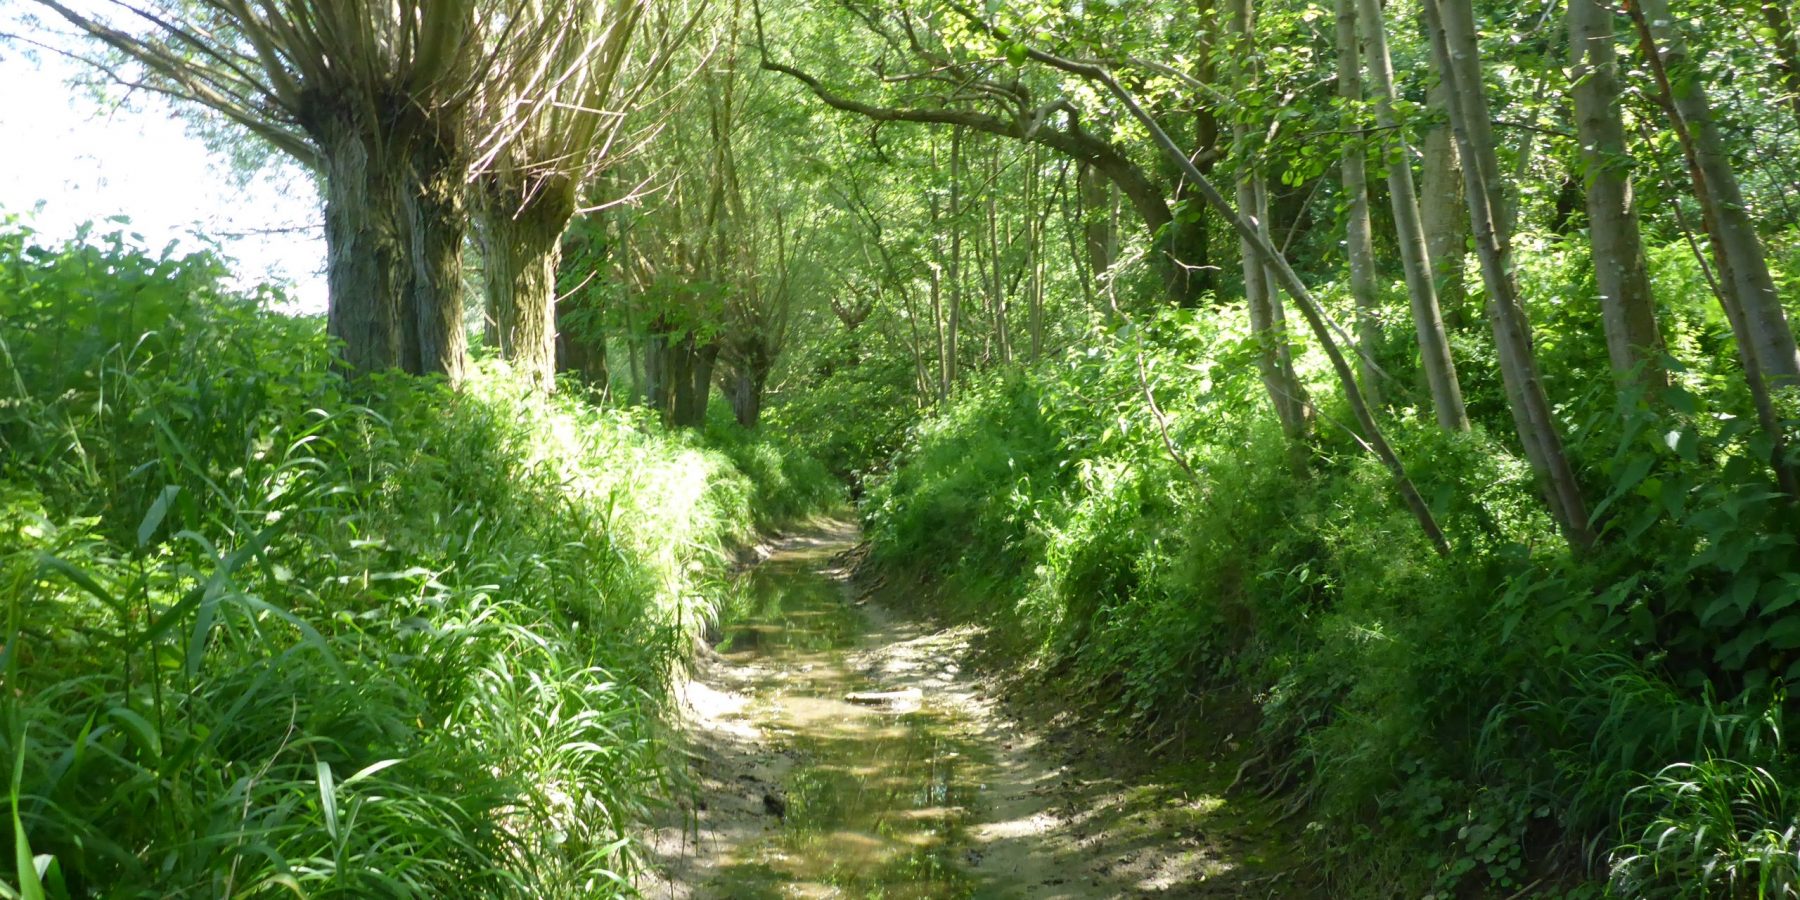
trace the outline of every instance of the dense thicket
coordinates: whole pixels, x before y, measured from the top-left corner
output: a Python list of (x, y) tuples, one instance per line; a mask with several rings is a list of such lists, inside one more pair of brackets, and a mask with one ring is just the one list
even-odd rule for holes
[[(6, 877), (29, 897), (130, 896), (605, 896), (626, 891), (637, 865), (634, 837), (649, 808), (674, 797), (667, 682), (694, 632), (714, 614), (722, 552), (762, 517), (809, 512), (833, 497), (825, 478), (745, 435), (729, 436), (729, 455), (677, 438), (636, 412), (535, 396), (530, 378), (478, 364), (456, 393), (441, 383), (391, 375), (352, 386), (335, 373), (320, 321), (272, 314), (267, 293), (229, 291), (215, 258), (147, 253), (115, 234), (52, 247), (11, 223), (0, 236), (0, 571), (6, 614), (0, 749), (10, 772), (10, 827), (22, 855)], [(33, 880), (33, 856), (49, 868)]]

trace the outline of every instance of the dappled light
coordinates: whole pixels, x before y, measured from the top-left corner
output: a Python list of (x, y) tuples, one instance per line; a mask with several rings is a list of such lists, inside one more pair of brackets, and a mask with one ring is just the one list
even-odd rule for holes
[[(539, 898), (1296, 898), (1800, 898), (1800, 757), (1790, 742), (1800, 668), (1800, 36), (1792, 0), (1127, 0), (974, 4), (942, 0), (26, 0), (0, 7), (9, 180), (0, 219), (0, 832), (0, 900)], [(146, 197), (193, 196), (207, 222), (257, 220), (274, 174), (308, 223), (196, 236), (198, 248), (247, 247), (246, 265), (130, 225)], [(311, 285), (261, 284), (253, 271), (313, 248)]]

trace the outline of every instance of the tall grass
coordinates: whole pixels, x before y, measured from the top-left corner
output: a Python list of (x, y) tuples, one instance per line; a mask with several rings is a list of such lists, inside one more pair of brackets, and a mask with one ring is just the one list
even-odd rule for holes
[(713, 612), (708, 578), (727, 543), (748, 535), (757, 488), (724, 455), (664, 434), (637, 414), (533, 395), (502, 369), (484, 365), (463, 392), (400, 376), (349, 386), (333, 373), (319, 322), (267, 314), (265, 291), (231, 292), (214, 258), (147, 253), (117, 235), (46, 248), (14, 222), (0, 230), (0, 601), (5, 612), (0, 754), (13, 787), (6, 825), (18, 852), (0, 896), (574, 897), (624, 893), (640, 863), (631, 836), (649, 806), (668, 794), (666, 682), (688, 632)]

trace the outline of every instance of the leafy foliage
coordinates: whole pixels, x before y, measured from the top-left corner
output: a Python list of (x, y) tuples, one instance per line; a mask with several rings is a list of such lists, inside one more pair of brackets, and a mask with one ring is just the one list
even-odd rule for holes
[(15, 223), (0, 233), (0, 350), (6, 390), (0, 417), (0, 575), (6, 622), (0, 752), (12, 774), (17, 889), (24, 896), (416, 896), (425, 894), (560, 897), (623, 894), (638, 863), (632, 830), (673, 788), (664, 756), (667, 677), (689, 633), (713, 614), (709, 572), (727, 542), (746, 537), (754, 500), (782, 497), (793, 512), (826, 498), (799, 468), (744, 440), (733, 453), (791, 481), (759, 488), (722, 454), (665, 435), (641, 414), (534, 396), (525, 380), (490, 366), (455, 394), (438, 382), (390, 375), (351, 386), (336, 374), (318, 322), (267, 313), (265, 291), (232, 292), (216, 258), (146, 253), (118, 234), (46, 248)]
[[(1619, 416), (1611, 391), (1589, 391), (1567, 408), (1585, 476), (1606, 487), (1596, 511), (1609, 543), (1594, 555), (1569, 557), (1535, 499), (1530, 471), (1506, 446), (1503, 407), (1493, 407), (1473, 435), (1449, 435), (1407, 416), (1396, 438), (1457, 549), (1450, 560), (1434, 559), (1391, 496), (1385, 474), (1336, 426), (1319, 433), (1313, 465), (1296, 472), (1249, 363), (1249, 339), (1227, 319), (1174, 312), (1047, 365), (981, 380), (917, 428), (865, 507), (876, 559), (890, 566), (940, 559), (946, 610), (997, 624), (999, 649), (1142, 735), (1203, 726), (1227, 695), (1248, 698), (1259, 722), (1250, 775), (1307, 814), (1342, 884), (1451, 897), (1482, 883), (1505, 893), (1568, 878), (1590, 865), (1625, 896), (1786, 888), (1793, 811), (1780, 787), (1793, 762), (1779, 741), (1787, 711), (1794, 541), (1787, 503), (1770, 492), (1760, 463), (1770, 448), (1745, 424), (1744, 397), (1720, 386), (1717, 357), (1693, 354), (1666, 395)], [(1581, 342), (1544, 342), (1549, 371), (1605, 373), (1605, 360)], [(1718, 328), (1675, 301), (1676, 346), (1711, 346)], [(1526, 278), (1563, 279), (1580, 261), (1549, 255)], [(1320, 360), (1305, 357), (1301, 369), (1318, 381)], [(1593, 315), (1560, 305), (1550, 317)], [(1349, 420), (1326, 405), (1321, 422)]]

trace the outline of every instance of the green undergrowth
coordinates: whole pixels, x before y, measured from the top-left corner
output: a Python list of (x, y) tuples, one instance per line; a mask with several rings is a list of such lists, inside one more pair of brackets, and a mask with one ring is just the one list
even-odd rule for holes
[[(981, 378), (915, 428), (889, 474), (871, 489), (864, 507), (874, 564), (939, 580), (942, 612), (992, 624), (997, 653), (1094, 706), (1152, 747), (1170, 732), (1204, 738), (1212, 696), (1254, 697), (1255, 732), (1243, 783), (1299, 810), (1338, 895), (1794, 896), (1800, 864), (1799, 772), (1782, 736), (1792, 708), (1784, 686), (1800, 674), (1800, 564), (1791, 509), (1769, 487), (1762, 440), (1722, 361), (1733, 358), (1718, 323), (1679, 308), (1667, 312), (1677, 385), (1661, 396), (1614, 401), (1602, 357), (1580, 343), (1544, 339), (1545, 371), (1573, 373), (1556, 384), (1573, 450), (1605, 536), (1601, 550), (1573, 558), (1542, 511), (1491, 380), (1469, 363), (1474, 433), (1448, 436), (1432, 426), (1405, 359), (1382, 360), (1395, 375), (1386, 427), (1454, 547), (1439, 559), (1398, 501), (1387, 474), (1339, 424), (1352, 421), (1313, 354), (1300, 361), (1320, 405), (1311, 461), (1298, 472), (1263, 398), (1251, 343), (1227, 311), (1199, 318), (1185, 311), (1114, 332), (1104, 345), (1023, 371)], [(1578, 279), (1548, 290), (1581, 261), (1552, 257), (1520, 275), (1537, 292), (1534, 311), (1550, 334), (1598, 334)]]
[(739, 434), (720, 452), (696, 438), (669, 435), (637, 412), (533, 395), (501, 366), (484, 362), (461, 390), (397, 375), (349, 385), (332, 371), (320, 321), (269, 313), (270, 291), (230, 289), (215, 258), (146, 252), (118, 235), (41, 248), (22, 226), (0, 229), (0, 601), (5, 608), (0, 750), (12, 802), (0, 815), (17, 851), (0, 878), (0, 897), (581, 897), (623, 894), (640, 864), (632, 834), (669, 787), (666, 716), (670, 669), (712, 614), (724, 552), (758, 523), (804, 514), (833, 496), (813, 465)]
[(705, 446), (724, 455), (736, 470), (748, 478), (751, 490), (749, 507), (758, 531), (775, 531), (815, 517), (830, 515), (848, 516), (852, 512), (840, 477), (808, 450), (800, 448), (792, 432), (776, 426), (753, 430), (742, 428), (722, 405), (716, 405), (709, 416), (704, 433)]

